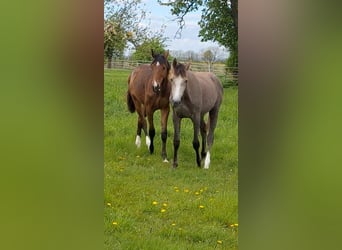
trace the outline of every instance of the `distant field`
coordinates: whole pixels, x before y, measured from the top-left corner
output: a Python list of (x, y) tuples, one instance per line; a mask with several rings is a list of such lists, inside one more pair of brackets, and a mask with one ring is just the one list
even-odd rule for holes
[(211, 163), (209, 171), (196, 166), (195, 155), (192, 145), (193, 128), (190, 120), (183, 119), (181, 130), (181, 142), (179, 150), (179, 165), (177, 170), (172, 169), (172, 148), (173, 130), (171, 113), (169, 118), (167, 148), (169, 163), (163, 163), (161, 158), (160, 119), (160, 111), (155, 112), (156, 135), (155, 140), (155, 153), (152, 155), (148, 152), (143, 135), (141, 148), (136, 148), (135, 143), (137, 115), (128, 112), (126, 104), (127, 78), (130, 71), (124, 70), (105, 70), (104, 81), (104, 144), (105, 148), (104, 181), (104, 241), (105, 249), (133, 249), (160, 250), (173, 249), (177, 250), (194, 249), (238, 249), (238, 143), (238, 91), (236, 87), (225, 88), (223, 101), (215, 134), (215, 139), (211, 152)]

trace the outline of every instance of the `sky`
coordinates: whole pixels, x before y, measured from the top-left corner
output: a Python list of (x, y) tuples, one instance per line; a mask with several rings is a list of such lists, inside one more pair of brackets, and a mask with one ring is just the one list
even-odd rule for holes
[(174, 38), (176, 33), (178, 29), (178, 25), (176, 21), (171, 21), (176, 17), (171, 15), (170, 7), (164, 6), (158, 4), (157, 0), (142, 0), (143, 7), (147, 13), (145, 21), (140, 25), (149, 25), (152, 31), (160, 31), (162, 24), (166, 26), (164, 35), (170, 39), (167, 42), (167, 49), (172, 50), (179, 50), (186, 51), (191, 50), (198, 53), (209, 47), (219, 47), (219, 44), (211, 42), (201, 42), (201, 38), (198, 36), (200, 28), (198, 23), (201, 18), (201, 11), (194, 12), (188, 13), (185, 17), (185, 27), (181, 34), (181, 38)]

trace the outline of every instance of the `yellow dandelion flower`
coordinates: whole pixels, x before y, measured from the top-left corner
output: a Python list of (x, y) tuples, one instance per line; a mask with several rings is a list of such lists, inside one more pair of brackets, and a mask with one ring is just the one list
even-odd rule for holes
[(161, 209), (160, 213), (161, 212), (162, 213), (166, 212), (166, 209)]
[(234, 226), (237, 227), (238, 227), (238, 223), (235, 223)]
[(205, 207), (202, 205), (200, 205), (199, 208), (203, 209)]
[(174, 226), (177, 224), (175, 223), (170, 224), (173, 226)]
[(199, 192), (195, 192), (195, 195), (199, 195), (200, 193)]
[(163, 206), (166, 207), (167, 207), (167, 203), (163, 203)]
[(107, 206), (111, 206), (111, 203), (107, 203)]
[(114, 225), (118, 225), (118, 222), (114, 221), (111, 223)]
[(153, 201), (152, 203), (153, 205), (157, 205), (159, 203), (157, 201)]
[(189, 189), (184, 189), (184, 192), (187, 193), (189, 192)]
[(175, 189), (176, 192), (179, 192), (179, 189)]
[(230, 227), (234, 227), (234, 224), (231, 224)]
[(218, 244), (222, 244), (223, 242), (220, 240), (217, 241)]

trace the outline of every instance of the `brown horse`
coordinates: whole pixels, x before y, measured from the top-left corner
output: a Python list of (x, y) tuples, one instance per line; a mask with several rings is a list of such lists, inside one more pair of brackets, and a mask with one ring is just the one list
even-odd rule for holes
[[(202, 159), (205, 155), (204, 169), (208, 169), (210, 164), (210, 149), (213, 143), (214, 137), (214, 132), (216, 125), (220, 106), (222, 101), (223, 91), (222, 85), (217, 77), (213, 74), (209, 72), (193, 72), (188, 70), (190, 65), (184, 66), (186, 65), (178, 63), (175, 58), (168, 76), (171, 83), (171, 90), (170, 101), (173, 108), (174, 140), (174, 157), (173, 166), (175, 169), (178, 165), (178, 158), (177, 153), (180, 143), (180, 126), (182, 118), (189, 118), (192, 120), (194, 128), (193, 147), (196, 153), (196, 161), (199, 168), (200, 166), (201, 159), (199, 155), (199, 147), (198, 134), (201, 133), (202, 141), (202, 149), (201, 153)], [(204, 115), (209, 112), (209, 118), (207, 126), (204, 120)], [(205, 153), (206, 143), (208, 143), (208, 151)]]
[[(135, 143), (139, 148), (141, 144), (141, 129), (143, 129), (146, 136), (146, 144), (151, 154), (154, 152), (154, 142), (155, 130), (153, 120), (153, 115), (156, 110), (161, 109), (161, 128), (162, 150), (162, 157), (165, 163), (167, 160), (166, 146), (167, 134), (167, 122), (170, 110), (169, 103), (169, 99), (171, 88), (167, 78), (170, 69), (170, 65), (167, 59), (169, 52), (165, 51), (163, 55), (159, 54), (155, 54), (151, 49), (153, 60), (151, 64), (142, 65), (133, 70), (128, 79), (127, 105), (130, 112), (132, 113), (136, 111), (138, 115), (137, 134)], [(148, 117), (149, 129), (147, 134), (147, 129), (146, 116)]]

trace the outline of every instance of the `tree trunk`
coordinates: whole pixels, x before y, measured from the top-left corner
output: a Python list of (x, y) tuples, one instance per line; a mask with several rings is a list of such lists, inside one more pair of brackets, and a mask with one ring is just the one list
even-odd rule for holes
[(112, 57), (108, 57), (107, 66), (108, 69), (111, 69), (112, 67)]
[(235, 27), (236, 32), (238, 32), (238, 1), (236, 0), (232, 0), (230, 1), (231, 3), (231, 16), (233, 20), (234, 24), (234, 29)]

